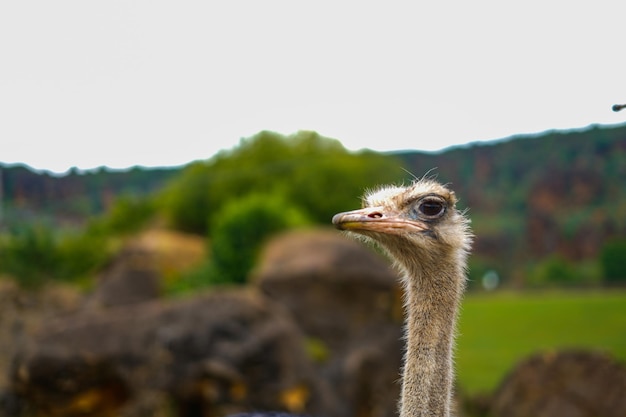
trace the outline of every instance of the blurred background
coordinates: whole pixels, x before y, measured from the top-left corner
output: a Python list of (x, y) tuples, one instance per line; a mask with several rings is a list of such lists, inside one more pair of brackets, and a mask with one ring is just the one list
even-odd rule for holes
[(0, 49), (4, 58), (0, 76), (0, 415), (109, 416), (220, 416), (237, 411), (272, 409), (337, 417), (385, 417), (395, 415), (402, 350), (402, 296), (395, 272), (377, 249), (350, 240), (329, 227), (333, 214), (359, 207), (362, 192), (388, 183), (403, 184), (426, 175), (451, 185), (471, 220), (476, 237), (468, 271), (468, 290), (461, 311), (456, 352), (457, 375), (455, 402), (461, 416), (625, 415), (626, 382), (626, 114), (610, 108), (626, 100), (615, 5), (606, 1), (587, 6), (526, 4), (507, 7), (493, 2), (438, 6), (352, 4), (348, 5), (232, 2), (227, 6), (161, 2), (109, 2), (99, 5), (36, 2), (0, 5)]

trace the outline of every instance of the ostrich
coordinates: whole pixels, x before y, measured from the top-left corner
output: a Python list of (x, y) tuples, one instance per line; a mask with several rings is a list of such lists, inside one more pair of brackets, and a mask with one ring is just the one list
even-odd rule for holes
[(405, 288), (406, 322), (406, 351), (404, 361), (400, 404), (400, 417), (436, 416), (450, 416), (453, 376), (453, 365), (452, 354), (458, 308), (465, 284), (466, 261), (472, 238), (468, 219), (455, 208), (456, 199), (454, 193), (446, 187), (432, 180), (421, 179), (406, 187), (390, 186), (368, 194), (364, 197), (362, 209), (336, 214), (331, 221), (338, 229), (347, 231), (374, 242), (388, 253), (402, 273), (402, 281)]
[[(455, 208), (456, 200), (454, 192), (433, 180), (421, 179), (406, 187), (388, 186), (366, 194), (362, 209), (336, 214), (331, 221), (337, 228), (376, 243), (388, 253), (402, 273), (402, 281), (405, 288), (407, 313), (406, 328), (407, 345), (403, 370), (402, 387), (400, 402), (400, 417), (446, 417), (450, 415), (452, 395), (453, 373), (452, 353), (458, 308), (465, 285), (466, 260), (472, 240), (468, 219)], [(233, 415), (229, 417), (295, 417), (289, 413), (279, 412), (249, 412)]]

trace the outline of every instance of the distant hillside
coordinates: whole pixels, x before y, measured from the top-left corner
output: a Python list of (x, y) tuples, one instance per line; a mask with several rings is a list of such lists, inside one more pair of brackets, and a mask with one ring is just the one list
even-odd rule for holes
[(499, 142), (461, 147), (437, 154), (410, 152), (396, 155), (405, 161), (407, 169), (418, 176), (434, 168), (440, 180), (451, 183), (461, 200), (462, 205), (469, 207), (477, 235), (475, 253), (506, 262), (537, 258), (556, 253), (570, 260), (579, 260), (596, 256), (608, 238), (626, 236), (626, 125), (614, 127), (592, 127), (581, 131), (551, 132), (534, 136), (522, 136)]
[(1, 182), (0, 188), (2, 199), (2, 220), (5, 224), (17, 222), (40, 221), (51, 221), (57, 224), (82, 224), (88, 217), (104, 212), (116, 196), (125, 195), (133, 195), (140, 196), (147, 195), (163, 187), (166, 181), (178, 173), (180, 169), (149, 169), (136, 167), (128, 170), (111, 170), (102, 168), (84, 173), (70, 171), (67, 175), (57, 176), (45, 172), (39, 173), (23, 165), (0, 165)]
[[(451, 183), (460, 199), (461, 206), (468, 207), (477, 236), (473, 258), (504, 270), (514, 261), (516, 265), (557, 254), (571, 261), (596, 258), (604, 243), (612, 238), (626, 236), (626, 125), (608, 127), (592, 127), (579, 131), (550, 132), (532, 136), (521, 136), (495, 142), (458, 147), (439, 153), (407, 152), (392, 154), (402, 162), (402, 167), (419, 177), (430, 171), (442, 181)], [(2, 171), (3, 210), (2, 217), (4, 223), (48, 219), (56, 224), (79, 224), (95, 214), (103, 212), (115, 197), (126, 194), (142, 196), (161, 189), (172, 178), (180, 173), (182, 169), (154, 169), (136, 168), (125, 171), (98, 170), (82, 174), (75, 172), (60, 177), (33, 171), (24, 166), (3, 166)]]

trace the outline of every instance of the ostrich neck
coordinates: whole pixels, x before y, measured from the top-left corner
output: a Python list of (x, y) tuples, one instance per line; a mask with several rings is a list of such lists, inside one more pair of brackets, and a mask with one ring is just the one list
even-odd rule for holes
[(403, 369), (402, 392), (400, 403), (400, 417), (449, 416), (454, 375), (452, 354), (455, 332), (457, 313), (465, 282), (463, 269), (451, 262), (443, 265), (440, 260), (437, 264), (440, 268), (427, 270), (420, 265), (407, 266), (405, 281), (406, 289), (407, 321), (406, 335), (407, 341), (405, 364)]

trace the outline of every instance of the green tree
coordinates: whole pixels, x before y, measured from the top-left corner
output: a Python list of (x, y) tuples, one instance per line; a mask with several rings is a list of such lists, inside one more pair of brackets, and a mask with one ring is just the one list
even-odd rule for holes
[(216, 217), (211, 242), (212, 251), (213, 281), (219, 283), (244, 283), (249, 272), (255, 264), (260, 249), (269, 237), (284, 230), (310, 224), (303, 211), (286, 202), (285, 198), (276, 193), (270, 194), (254, 193), (238, 200), (234, 200), (224, 207)]
[(161, 205), (164, 210), (166, 216), (173, 226), (183, 231), (204, 234), (207, 230), (207, 211), (211, 204), (209, 190), (209, 185), (211, 177), (209, 165), (205, 162), (195, 162), (184, 168), (181, 174), (172, 180), (160, 197)]
[(235, 149), (221, 152), (209, 161), (195, 163), (185, 169), (182, 175), (171, 183), (161, 201), (167, 216), (176, 228), (202, 234), (212, 234), (213, 216), (232, 200), (239, 199), (251, 193), (282, 193), (289, 199), (290, 203), (305, 208), (315, 223), (327, 223), (334, 213), (354, 206), (365, 187), (373, 187), (379, 184), (397, 181), (403, 177), (400, 163), (393, 157), (370, 152), (349, 153), (337, 140), (325, 138), (314, 132), (303, 131), (290, 136), (285, 136), (272, 132), (262, 132), (250, 138), (243, 139)]
[(610, 284), (626, 284), (626, 239), (616, 239), (605, 244), (602, 249), (600, 255), (600, 262), (602, 266), (605, 281)]

